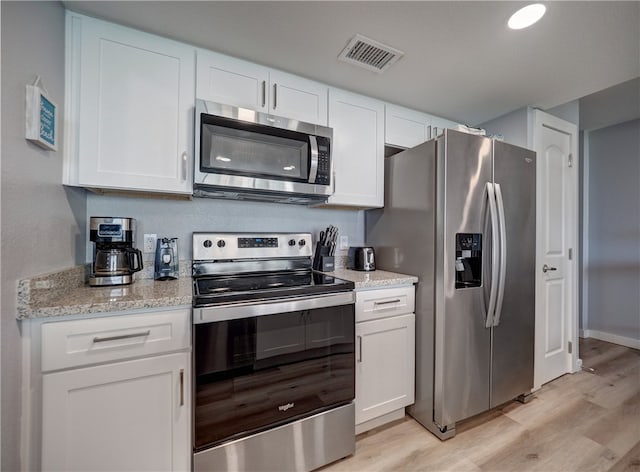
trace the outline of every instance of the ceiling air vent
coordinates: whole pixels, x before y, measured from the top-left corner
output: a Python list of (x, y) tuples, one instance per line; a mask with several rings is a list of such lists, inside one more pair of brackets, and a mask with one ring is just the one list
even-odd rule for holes
[(383, 72), (404, 55), (404, 52), (358, 34), (356, 34), (350, 41), (338, 57), (338, 59), (366, 69), (374, 71), (379, 73)]

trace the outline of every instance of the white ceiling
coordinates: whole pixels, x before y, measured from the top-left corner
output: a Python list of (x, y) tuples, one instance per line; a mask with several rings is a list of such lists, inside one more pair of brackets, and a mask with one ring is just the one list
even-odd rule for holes
[[(538, 24), (526, 30), (509, 31), (505, 20), (524, 2), (502, 1), (439, 2), (361, 1), (355, 2), (321, 1), (272, 2), (218, 1), (181, 2), (169, 1), (136, 2), (65, 1), (65, 5), (71, 9), (290, 72), (343, 88), (469, 124), (478, 124), (527, 105), (545, 109), (560, 105), (640, 76), (640, 1), (563, 1), (545, 2), (548, 12)], [(404, 51), (406, 55), (382, 75), (337, 60), (337, 56), (356, 32)]]

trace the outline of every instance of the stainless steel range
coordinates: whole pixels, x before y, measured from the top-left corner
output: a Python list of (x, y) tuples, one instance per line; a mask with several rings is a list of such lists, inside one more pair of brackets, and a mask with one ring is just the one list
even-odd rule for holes
[(355, 414), (353, 402), (355, 394), (355, 319), (353, 283), (311, 271), (312, 242), (310, 234), (193, 233), (194, 325), (194, 404), (193, 467), (194, 471), (233, 470), (311, 470), (351, 454), (355, 451)]

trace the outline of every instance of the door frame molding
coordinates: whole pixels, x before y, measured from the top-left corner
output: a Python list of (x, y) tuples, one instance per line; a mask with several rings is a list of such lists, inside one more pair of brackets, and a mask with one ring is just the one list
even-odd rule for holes
[[(573, 249), (573, 258), (567, 265), (567, 275), (572, 292), (569, 301), (570, 306), (568, 324), (567, 341), (572, 343), (571, 361), (568, 372), (572, 373), (580, 370), (578, 351), (578, 306), (579, 296), (578, 289), (579, 285), (578, 276), (578, 258), (581, 254), (579, 246), (579, 181), (580, 157), (578, 151), (578, 125), (564, 120), (538, 109), (533, 109), (530, 123), (531, 127), (529, 147), (538, 153), (538, 142), (540, 138), (540, 130), (544, 127), (567, 134), (570, 138), (570, 152), (572, 156), (574, 170), (570, 182), (571, 188), (570, 193), (573, 200), (573, 205), (570, 223), (573, 229), (572, 233), (567, 242), (569, 247)], [(540, 266), (539, 242), (540, 238), (539, 229), (541, 201), (541, 193), (536, 190), (536, 241), (536, 281), (538, 280), (537, 271)], [(537, 390), (542, 386), (539, 370), (539, 362), (535, 362), (539, 357), (538, 341), (536, 339), (534, 358), (534, 383), (533, 390)], [(536, 303), (536, 332), (538, 332), (538, 325), (542, 319), (539, 315), (541, 308)], [(536, 187), (539, 188), (540, 171), (536, 171), (537, 179)], [(536, 295), (540, 288), (536, 282)]]
[(582, 140), (582, 153), (581, 157), (582, 171), (581, 183), (582, 193), (581, 211), (582, 223), (581, 227), (582, 235), (582, 241), (580, 271), (581, 306), (580, 313), (582, 327), (578, 333), (583, 337), (590, 337), (588, 328), (589, 324), (589, 271), (585, 269), (589, 266), (589, 194), (590, 154), (590, 132), (584, 129)]

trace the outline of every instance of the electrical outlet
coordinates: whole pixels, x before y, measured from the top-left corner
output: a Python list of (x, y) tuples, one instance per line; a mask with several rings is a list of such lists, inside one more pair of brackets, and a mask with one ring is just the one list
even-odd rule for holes
[(340, 235), (339, 238), (339, 249), (344, 250), (344, 249), (348, 249), (349, 245), (348, 235)]
[(143, 252), (146, 253), (154, 253), (156, 248), (156, 246), (157, 234), (144, 234)]

